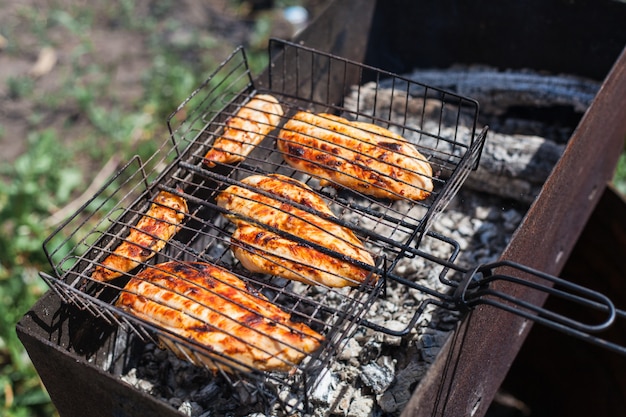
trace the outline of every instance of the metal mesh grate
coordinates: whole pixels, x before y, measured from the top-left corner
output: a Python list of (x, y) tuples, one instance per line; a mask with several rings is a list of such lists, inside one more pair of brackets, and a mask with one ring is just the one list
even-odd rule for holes
[[(273, 41), (270, 48), (270, 71), (256, 83), (250, 73), (243, 48), (237, 50), (167, 119), (171, 135), (149, 160), (133, 159), (43, 244), (56, 276), (42, 275), (62, 299), (112, 323), (129, 329), (143, 339), (163, 344), (179, 356), (238, 381), (252, 377), (263, 383), (273, 380), (305, 396), (342, 344), (360, 322), (367, 309), (383, 291), (387, 280), (394, 277), (394, 266), (401, 257), (423, 256), (418, 247), (434, 217), (444, 209), (480, 156), (486, 132), (476, 136), (477, 102), (365, 66), (289, 43)], [(234, 309), (255, 315), (269, 326), (284, 327), (296, 334), (303, 324), (321, 335), (321, 346), (312, 352), (267, 333), (268, 340), (284, 350), (291, 349), (304, 353), (302, 361), (283, 360), (290, 372), (259, 372), (259, 368), (162, 324), (155, 324), (114, 306), (121, 294), (130, 292), (129, 281), (140, 279), (146, 271), (162, 271), (169, 262), (202, 262), (225, 270), (237, 280), (221, 282), (226, 288), (244, 295), (254, 304), (271, 303), (290, 317), (283, 323), (270, 314), (255, 313), (248, 304), (233, 302), (219, 292), (221, 306), (201, 306), (217, 315), (228, 316), (224, 310)], [(327, 181), (291, 166), (277, 146), (283, 124), (299, 111), (335, 114), (348, 120), (375, 124), (403, 137), (427, 159), (433, 172), (428, 176), (434, 187), (423, 200), (380, 198)], [(273, 200), (271, 207), (278, 215), (295, 216), (301, 223), (308, 213), (328, 221), (334, 227), (355, 234), (374, 261), (369, 264), (304, 237), (267, 223), (256, 225), (273, 234), (330, 258), (366, 272), (363, 280), (341, 287), (294, 281), (277, 275), (252, 273), (233, 253), (233, 248), (250, 249), (232, 239), (236, 221), (259, 222), (218, 204), (218, 196), (233, 186), (248, 189)], [(228, 124), (255, 95), (268, 93), (277, 98), (284, 112), (278, 127), (270, 131), (241, 162), (206, 165), (205, 156), (228, 128)], [(271, 191), (254, 189), (245, 181), (252, 176), (278, 174), (297, 181), (325, 202), (332, 216), (315, 207), (288, 200)], [(150, 243), (131, 245), (141, 254), (130, 270), (120, 270), (119, 277), (106, 282), (94, 280), (94, 270), (103, 266), (118, 249), (134, 232)], [(358, 97), (361, 87), (347, 84), (356, 72), (361, 84), (385, 82), (395, 86), (392, 100), (365, 109), (342, 99), (349, 90)], [(238, 322), (236, 330), (216, 329), (249, 350), (259, 351), (270, 360), (281, 355), (255, 344), (254, 337), (241, 336), (239, 332), (258, 332), (256, 325)], [(173, 210), (184, 219), (179, 225), (150, 214), (153, 207), (168, 210), (157, 197), (164, 192), (184, 200), (189, 208)], [(185, 311), (179, 305), (202, 304), (202, 298), (179, 293), (179, 304), (156, 297), (150, 301), (200, 322), (207, 317)], [(398, 125), (389, 120), (390, 109), (422, 109), (420, 118)], [(137, 227), (143, 219), (177, 229), (172, 238), (165, 239), (151, 229)], [(212, 286), (183, 280), (195, 288), (190, 292), (213, 293)], [(444, 280), (451, 259), (439, 262)], [(216, 331), (210, 322), (204, 331)], [(261, 251), (260, 257), (276, 263)], [(286, 66), (295, 57), (296, 67)], [(317, 269), (321, 266), (309, 263), (308, 268)], [(369, 158), (357, 152), (355, 158)], [(170, 290), (165, 283), (158, 288)]]

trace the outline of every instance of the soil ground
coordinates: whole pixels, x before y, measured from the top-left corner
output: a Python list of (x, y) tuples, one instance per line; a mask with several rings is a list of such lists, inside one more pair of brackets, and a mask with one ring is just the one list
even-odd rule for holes
[[(131, 111), (138, 111), (133, 106), (144, 93), (141, 81), (143, 76), (154, 62), (147, 44), (156, 40), (174, 48), (189, 41), (189, 36), (204, 36), (211, 40), (210, 46), (196, 51), (197, 57), (190, 50), (187, 59), (209, 59), (208, 54), (219, 64), (236, 46), (251, 44), (259, 18), (269, 16), (271, 37), (289, 38), (292, 30), (273, 1), (199, 0), (185, 0), (90, 2), (78, 0), (0, 0), (0, 163), (9, 163), (24, 152), (28, 135), (35, 130), (51, 128), (61, 133), (64, 141), (80, 140), (91, 127), (73, 100), (63, 100), (62, 94), (77, 64), (84, 68), (92, 67), (106, 72), (110, 81), (99, 100), (108, 101)], [(300, 1), (312, 17), (324, 7), (324, 0)], [(135, 28), (146, 19), (153, 19), (155, 32), (147, 34)], [(132, 13), (123, 20), (119, 11), (121, 7), (132, 8)], [(46, 97), (54, 97), (54, 104), (43, 105)], [(82, 50), (87, 45), (91, 50), (86, 53)]]

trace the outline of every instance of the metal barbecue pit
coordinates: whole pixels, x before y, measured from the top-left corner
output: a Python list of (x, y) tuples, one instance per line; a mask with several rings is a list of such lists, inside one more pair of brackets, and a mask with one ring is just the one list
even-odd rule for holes
[[(592, 335), (611, 326), (617, 318), (626, 318), (626, 314), (601, 294), (513, 262), (501, 262), (465, 269), (454, 263), (460, 249), (454, 239), (429, 231), (478, 163), (488, 130), (477, 131), (478, 103), (470, 98), (403, 78), (391, 73), (294, 43), (272, 40), (269, 47), (270, 65), (262, 83), (257, 83), (250, 73), (244, 49), (239, 48), (167, 119), (171, 135), (148, 160), (133, 159), (43, 244), (55, 274), (41, 276), (65, 302), (132, 333), (144, 341), (167, 345), (178, 356), (215, 371), (224, 384), (261, 394), (263, 411), (290, 413), (307, 409), (307, 399), (349, 336), (360, 326), (395, 335), (408, 335), (425, 309), (432, 305), (463, 313), (485, 303), (626, 355), (626, 348)], [(168, 261), (202, 261), (227, 269), (246, 282), (251, 294), (259, 294), (289, 313), (295, 322), (304, 323), (324, 336), (322, 347), (292, 367), (291, 373), (261, 372), (242, 363), (233, 371), (231, 358), (140, 319), (113, 306), (129, 277), (139, 270)], [(204, 155), (224, 129), (226, 121), (259, 92), (275, 95), (285, 111), (283, 122), (298, 111), (323, 112), (382, 126), (404, 137), (426, 156), (433, 169), (434, 192), (424, 201), (392, 201), (365, 196), (353, 190), (329, 186), (287, 164), (276, 146), (280, 124), (241, 162), (208, 168), (203, 163)], [(340, 254), (276, 229), (270, 231), (369, 270), (369, 277), (363, 284), (340, 289), (294, 282), (277, 277), (249, 273), (232, 254), (230, 236), (235, 228), (223, 215), (230, 214), (215, 203), (216, 195), (231, 185), (250, 188), (241, 181), (256, 174), (281, 174), (301, 181), (323, 197), (337, 217), (331, 221), (356, 233), (375, 259), (375, 266), (363, 265)], [(157, 255), (116, 280), (105, 283), (91, 279), (92, 271), (125, 239), (162, 190), (184, 198), (189, 206), (181, 229)], [(405, 329), (389, 329), (363, 318), (370, 307), (385, 295), (385, 287), (391, 283), (422, 292), (428, 297), (418, 305)], [(562, 298), (605, 315), (598, 323), (581, 322), (549, 311), (492, 288), (492, 281), (502, 280)], [(423, 286), (418, 277), (405, 278), (394, 271), (401, 258), (421, 257), (438, 272), (444, 291)], [(347, 94), (359, 97), (361, 85), (377, 85), (383, 81), (392, 88), (392, 100), (366, 108), (343, 101)], [(430, 254), (421, 248), (423, 239), (436, 239), (449, 244), (448, 256)], [(402, 124), (390, 118), (392, 110), (405, 109), (406, 119)], [(291, 392), (298, 401), (287, 401), (284, 392)], [(310, 207), (298, 206), (301, 210), (320, 215)]]

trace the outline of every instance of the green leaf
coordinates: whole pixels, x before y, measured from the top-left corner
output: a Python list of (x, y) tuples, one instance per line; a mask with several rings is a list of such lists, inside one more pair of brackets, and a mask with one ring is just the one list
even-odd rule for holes
[(74, 168), (67, 168), (59, 171), (59, 185), (56, 191), (56, 198), (58, 202), (62, 203), (67, 202), (70, 198), (72, 192), (80, 186), (83, 182), (83, 176), (82, 172), (78, 169)]

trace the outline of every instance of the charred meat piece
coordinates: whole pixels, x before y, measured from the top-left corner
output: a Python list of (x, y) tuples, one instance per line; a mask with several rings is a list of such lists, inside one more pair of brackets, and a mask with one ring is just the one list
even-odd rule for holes
[(169, 239), (179, 231), (180, 225), (188, 211), (186, 200), (179, 196), (162, 190), (155, 198), (148, 211), (138, 222), (135, 227), (131, 228), (129, 234), (119, 246), (97, 266), (92, 274), (92, 278), (99, 281), (108, 281), (118, 277), (136, 267), (141, 263), (147, 261), (163, 248)]
[[(368, 266), (374, 266), (373, 258), (355, 234), (349, 229), (334, 222), (335, 216), (322, 198), (301, 182), (279, 174), (265, 175), (256, 175), (245, 178), (242, 182), (242, 186), (234, 185), (221, 192), (217, 198), (218, 205), (226, 210), (225, 216), (238, 226), (231, 239), (231, 247), (236, 257), (251, 271), (276, 275), (310, 284), (316, 283), (332, 287), (357, 286), (368, 277)], [(282, 236), (276, 231), (285, 232)]]
[[(161, 337), (160, 341), (184, 359), (191, 359), (197, 365), (204, 365), (213, 370), (254, 369), (265, 371), (288, 371), (300, 362), (307, 355), (317, 350), (324, 338), (305, 324), (293, 321), (289, 315), (261, 294), (249, 289), (243, 281), (225, 269), (207, 263), (171, 261), (146, 268), (130, 280), (118, 298), (116, 305), (136, 316), (171, 332), (178, 337), (172, 338)], [(190, 349), (183, 349), (184, 354), (180, 355), (178, 341), (189, 339), (205, 348), (207, 352), (197, 355), (192, 354)]]
[(233, 253), (246, 269), (256, 273), (265, 273), (311, 284), (319, 283), (331, 287), (340, 287), (357, 285), (367, 279), (368, 273), (366, 269), (355, 266), (349, 262), (280, 236), (267, 230), (251, 224), (244, 223), (237, 228), (231, 238)]
[(283, 114), (282, 108), (275, 97), (265, 94), (255, 96), (247, 103), (233, 116), (228, 119), (222, 135), (215, 140), (212, 148), (206, 154), (204, 158), (204, 164), (210, 168), (214, 167), (216, 162), (226, 164), (230, 164), (244, 160), (247, 155), (278, 125)]
[(279, 134), (277, 146), (288, 163), (295, 168), (322, 179), (322, 185), (338, 185), (373, 197), (397, 200), (403, 199), (422, 200), (428, 197), (433, 189), (432, 168), (427, 160), (414, 146), (399, 135), (374, 124), (352, 121), (329, 114), (315, 114), (307, 112), (298, 112), (293, 118), (286, 122)]

